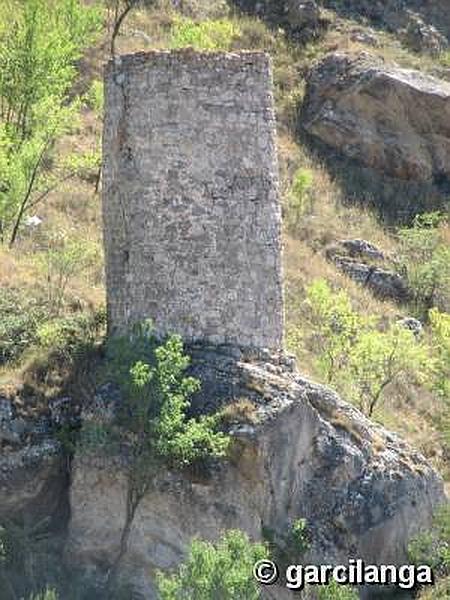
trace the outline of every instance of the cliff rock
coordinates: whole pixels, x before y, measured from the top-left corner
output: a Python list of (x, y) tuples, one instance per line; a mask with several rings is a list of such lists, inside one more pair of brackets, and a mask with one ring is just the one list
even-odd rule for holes
[(301, 126), (309, 133), (341, 154), (383, 174), (400, 180), (447, 186), (450, 181), (450, 84), (413, 70), (407, 70), (385, 64), (367, 53), (352, 55), (341, 53), (333, 53), (328, 55), (311, 70), (307, 83), (307, 89), (302, 112)]
[[(181, 561), (191, 539), (196, 536), (213, 540), (228, 528), (241, 528), (256, 540), (269, 530), (276, 540), (284, 540), (294, 519), (306, 518), (311, 530), (312, 545), (307, 560), (324, 562), (346, 562), (350, 556), (380, 563), (404, 561), (408, 540), (419, 528), (428, 524), (433, 510), (443, 499), (442, 481), (423, 457), (394, 435), (373, 424), (329, 389), (302, 379), (291, 361), (282, 356), (251, 355), (221, 348), (201, 348), (193, 351), (193, 372), (203, 378), (203, 391), (194, 404), (194, 410), (216, 408), (233, 399), (246, 399), (254, 404), (254, 413), (246, 422), (232, 421), (233, 448), (229, 460), (212, 464), (201, 474), (169, 472), (155, 480), (154, 489), (146, 496), (137, 513), (123, 570), (147, 600), (155, 597), (153, 578), (156, 569), (173, 568)], [(112, 562), (117, 552), (125, 514), (126, 479), (117, 462), (79, 453), (74, 460), (71, 490), (71, 514), (68, 556), (77, 563), (100, 573)], [(106, 398), (98, 403), (85, 418), (97, 418), (112, 402)]]

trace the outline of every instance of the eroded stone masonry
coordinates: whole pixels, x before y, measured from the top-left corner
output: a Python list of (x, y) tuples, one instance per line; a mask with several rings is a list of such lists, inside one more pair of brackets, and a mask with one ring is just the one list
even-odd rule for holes
[(109, 64), (105, 77), (106, 107), (103, 148), (103, 205), (109, 323), (112, 332), (122, 332), (135, 322), (151, 317), (158, 334), (179, 333), (186, 339), (275, 349), (282, 347), (283, 325), (280, 210), (270, 58), (264, 53), (201, 53), (186, 51), (159, 51), (124, 56)]

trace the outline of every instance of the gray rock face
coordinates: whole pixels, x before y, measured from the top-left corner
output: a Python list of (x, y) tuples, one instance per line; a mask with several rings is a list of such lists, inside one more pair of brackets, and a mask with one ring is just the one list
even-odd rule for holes
[(326, 57), (310, 71), (302, 114), (301, 124), (306, 131), (343, 155), (393, 178), (430, 184), (442, 185), (450, 183), (450, 84), (415, 71), (389, 66), (367, 54), (351, 55), (340, 53), (332, 53)]
[(405, 302), (411, 298), (411, 292), (405, 280), (398, 274), (384, 269), (359, 262), (353, 259), (341, 256), (334, 256), (332, 259), (337, 268), (354, 280), (363, 285), (371, 289), (375, 295), (381, 298), (389, 298), (401, 302)]
[[(224, 529), (241, 528), (256, 540), (261, 539), (263, 529), (269, 529), (279, 538), (285, 536), (293, 520), (304, 516), (310, 525), (313, 544), (306, 560), (326, 562), (346, 561), (350, 557), (360, 557), (369, 562), (402, 562), (408, 540), (420, 527), (428, 524), (433, 510), (444, 498), (441, 480), (422, 456), (396, 437), (372, 423), (328, 389), (305, 380), (282, 357), (235, 357), (229, 352), (198, 349), (193, 368), (210, 369), (205, 397), (221, 389), (228, 398), (246, 398), (256, 405), (252, 422), (230, 424), (234, 442), (229, 460), (212, 465), (200, 476), (170, 472), (159, 479), (140, 507), (131, 533), (130, 546), (122, 569), (147, 599), (156, 598), (153, 580), (154, 570), (174, 567), (180, 562), (193, 536), (216, 540)], [(100, 457), (79, 456), (75, 457), (71, 493), (71, 516), (68, 554), (71, 560), (92, 569), (110, 564), (116, 554), (125, 513), (125, 478), (120, 469)]]
[(68, 485), (68, 473), (66, 460), (60, 443), (55, 437), (55, 426), (75, 423), (77, 418), (73, 403), (69, 397), (49, 402), (49, 414), (34, 418), (18, 415), (13, 402), (5, 397), (0, 399), (0, 520), (5, 517), (11, 519), (25, 515), (37, 518), (54, 516), (65, 499)]
[(412, 293), (405, 279), (397, 273), (384, 267), (383, 262), (386, 257), (380, 249), (368, 241), (359, 239), (348, 239), (329, 246), (326, 250), (326, 257), (341, 271), (358, 283), (369, 288), (378, 297), (392, 299), (399, 302), (404, 302), (411, 299)]
[(158, 334), (177, 332), (187, 340), (204, 339), (212, 342), (275, 348), (282, 347), (283, 325), (281, 247), (281, 212), (278, 190), (278, 173), (270, 59), (263, 53), (199, 53), (188, 50), (130, 55), (109, 64), (106, 75), (106, 105), (103, 150), (104, 159), (103, 186), (108, 315), (111, 331), (123, 331), (135, 322), (151, 317)]
[(448, 0), (328, 0), (322, 0), (323, 4), (340, 12), (349, 13), (353, 16), (358, 16), (371, 21), (375, 24), (396, 33), (410, 22), (411, 16), (421, 17), (427, 26), (435, 26), (443, 36), (450, 36), (450, 14)]
[(406, 317), (398, 320), (398, 324), (408, 330), (412, 332), (417, 339), (421, 337), (423, 333), (423, 324), (417, 319), (410, 317)]

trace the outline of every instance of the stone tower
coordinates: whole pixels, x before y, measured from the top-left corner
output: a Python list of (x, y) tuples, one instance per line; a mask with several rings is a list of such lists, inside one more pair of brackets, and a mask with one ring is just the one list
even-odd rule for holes
[(273, 349), (281, 348), (283, 340), (283, 316), (280, 209), (270, 57), (260, 52), (224, 53), (203, 53), (184, 51), (156, 51), (125, 56), (110, 62), (105, 73), (105, 122), (103, 144), (103, 207), (107, 286), (107, 298), (110, 333), (123, 332), (133, 323), (149, 317), (153, 320), (157, 334), (178, 333), (185, 339)]

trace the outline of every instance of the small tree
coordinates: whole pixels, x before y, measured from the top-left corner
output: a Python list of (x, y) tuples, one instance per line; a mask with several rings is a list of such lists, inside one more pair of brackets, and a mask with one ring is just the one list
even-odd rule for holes
[(392, 326), (385, 332), (370, 330), (362, 332), (349, 350), (346, 366), (338, 375), (338, 384), (366, 415), (372, 416), (386, 389), (403, 375), (408, 374), (420, 382), (424, 382), (427, 376), (430, 365), (430, 355), (427, 347), (415, 339), (413, 332), (397, 326)]
[(313, 207), (313, 195), (314, 177), (312, 172), (307, 169), (298, 169), (294, 176), (291, 189), (288, 195), (287, 218), (288, 224), (294, 233), (297, 229), (303, 216), (308, 210), (311, 212)]
[(160, 468), (183, 468), (209, 457), (223, 457), (228, 449), (229, 437), (217, 430), (219, 417), (212, 415), (195, 418), (187, 416), (191, 395), (199, 389), (200, 383), (197, 379), (184, 375), (190, 361), (183, 353), (183, 345), (180, 336), (171, 336), (161, 345), (153, 338), (151, 324), (145, 323), (135, 327), (131, 336), (115, 339), (109, 345), (108, 352), (112, 375), (121, 388), (124, 398), (116, 423), (109, 435), (110, 441), (115, 447), (124, 450), (129, 462), (126, 469), (127, 483), (127, 495), (125, 524), (122, 532), (118, 554), (109, 574), (108, 587), (112, 587), (120, 563), (127, 549), (129, 536), (136, 511), (142, 499), (151, 488)]
[(314, 348), (318, 355), (318, 366), (320, 371), (324, 376), (327, 383), (333, 383), (339, 371), (346, 364), (348, 355), (360, 332), (367, 327), (369, 320), (355, 312), (345, 291), (334, 293), (326, 281), (321, 279), (312, 283), (307, 289), (306, 300), (309, 311), (311, 322), (314, 328), (314, 335), (312, 341)]
[(434, 387), (444, 399), (450, 399), (450, 315), (435, 308), (429, 311), (429, 318), (432, 335), (432, 346), (435, 359), (435, 370)]
[(14, 244), (22, 221), (26, 213), (43, 201), (58, 184), (73, 174), (54, 163), (51, 174), (49, 168), (56, 142), (74, 127), (79, 109), (79, 100), (71, 97), (70, 92), (76, 74), (75, 63), (101, 24), (101, 13), (94, 7), (87, 7), (79, 0), (59, 0), (57, 4), (52, 0), (5, 0), (0, 7), (0, 236), (3, 241), (8, 233), (10, 246)]
[(423, 384), (429, 376), (434, 364), (428, 347), (424, 342), (416, 340), (412, 332), (395, 324), (382, 331), (378, 326), (375, 318), (368, 315), (362, 316), (353, 310), (349, 297), (344, 291), (335, 294), (324, 280), (318, 280), (307, 289), (307, 301), (314, 330), (312, 341), (318, 357), (318, 367), (328, 382), (356, 403), (362, 411), (371, 416), (375, 408), (382, 399), (387, 388), (407, 373)]
[(406, 273), (409, 283), (414, 293), (416, 310), (421, 314), (434, 306), (437, 294), (447, 299), (450, 299), (450, 248), (445, 240), (445, 233), (446, 221), (440, 213), (428, 213), (423, 215), (418, 215), (414, 220), (412, 227), (399, 230), (399, 237), (401, 245), (400, 252), (400, 260)]
[(192, 542), (186, 561), (174, 575), (158, 574), (157, 583), (161, 600), (210, 600), (214, 599), (227, 600), (258, 600), (262, 597), (259, 587), (253, 576), (253, 568), (256, 562), (269, 556), (265, 546), (261, 544), (252, 544), (243, 532), (235, 530), (227, 531), (217, 544), (198, 540)]
[(341, 585), (334, 581), (331, 581), (329, 585), (317, 587), (318, 600), (358, 600), (360, 596), (357, 590), (353, 589), (349, 586), (345, 586)]

